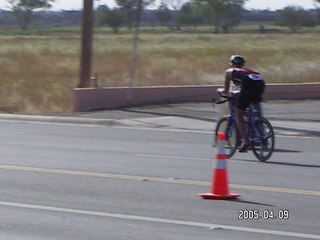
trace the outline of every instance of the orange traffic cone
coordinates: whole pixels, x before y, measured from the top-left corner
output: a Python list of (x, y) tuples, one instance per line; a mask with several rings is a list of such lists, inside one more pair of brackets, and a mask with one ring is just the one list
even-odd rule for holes
[(229, 193), (228, 178), (226, 161), (227, 157), (225, 152), (224, 143), (226, 139), (225, 133), (223, 132), (219, 132), (218, 135), (218, 151), (216, 155), (217, 163), (217, 167), (213, 171), (211, 193), (207, 193), (197, 194), (200, 196), (205, 199), (231, 199), (236, 198), (242, 196), (239, 194), (235, 194)]

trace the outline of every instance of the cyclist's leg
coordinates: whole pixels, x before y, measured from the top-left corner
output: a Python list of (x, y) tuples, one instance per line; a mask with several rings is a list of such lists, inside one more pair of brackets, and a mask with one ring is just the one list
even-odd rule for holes
[(265, 85), (264, 81), (258, 82), (256, 82), (254, 88), (256, 93), (253, 102), (253, 106), (254, 108), (257, 112), (257, 116), (261, 118), (263, 117), (263, 112), (261, 103), (263, 99), (262, 95), (263, 95), (265, 87)]
[(252, 99), (253, 94), (250, 88), (248, 89), (243, 89), (241, 90), (237, 104), (237, 120), (240, 133), (242, 139), (242, 143), (240, 147), (239, 152), (246, 152), (249, 145), (250, 145), (249, 140), (248, 138), (247, 140), (246, 131), (247, 133), (246, 124), (244, 118), (245, 111), (248, 106), (249, 106)]
[(246, 125), (244, 120), (245, 110), (240, 108), (237, 108), (237, 121), (240, 133), (242, 140), (247, 140), (245, 139), (246, 137)]
[(261, 118), (263, 117), (263, 113), (262, 106), (261, 102), (257, 102), (259, 103), (255, 103), (253, 107), (257, 113), (257, 115), (260, 119)]

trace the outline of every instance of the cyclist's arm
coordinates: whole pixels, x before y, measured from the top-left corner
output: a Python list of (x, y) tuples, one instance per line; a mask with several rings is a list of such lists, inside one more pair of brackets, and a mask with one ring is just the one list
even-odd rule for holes
[(228, 94), (229, 92), (230, 84), (232, 77), (232, 73), (233, 69), (227, 69), (225, 72), (224, 90), (223, 92), (224, 94)]

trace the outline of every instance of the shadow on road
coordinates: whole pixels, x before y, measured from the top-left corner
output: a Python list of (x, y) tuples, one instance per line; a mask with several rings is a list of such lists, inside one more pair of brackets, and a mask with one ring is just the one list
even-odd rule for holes
[(303, 151), (292, 150), (284, 149), (274, 149), (274, 152), (285, 153), (299, 153)]
[(320, 168), (320, 165), (311, 164), (297, 163), (281, 162), (266, 162), (267, 164), (282, 165), (287, 166), (302, 167), (318, 168)]
[(127, 109), (122, 110), (126, 112), (137, 113), (148, 114), (156, 116), (166, 116), (181, 117), (190, 119), (201, 120), (211, 122), (215, 122), (216, 120), (212, 118), (208, 117), (195, 116), (195, 114), (192, 115), (184, 113), (166, 113), (162, 112), (148, 111), (139, 110)]
[(263, 203), (256, 202), (243, 200), (244, 199), (233, 199), (235, 200), (230, 200), (232, 201), (241, 203), (245, 203), (250, 204), (257, 205), (261, 206), (274, 207), (274, 205)]

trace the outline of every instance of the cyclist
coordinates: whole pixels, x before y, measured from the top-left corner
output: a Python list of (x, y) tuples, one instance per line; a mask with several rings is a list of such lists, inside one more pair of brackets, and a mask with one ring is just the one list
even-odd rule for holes
[(245, 59), (241, 56), (237, 55), (232, 55), (229, 60), (229, 64), (230, 68), (225, 71), (225, 75), (224, 88), (223, 94), (229, 94), (230, 82), (232, 81), (235, 85), (240, 86), (240, 92), (237, 101), (236, 105), (237, 109), (237, 119), (241, 137), (242, 137), (242, 143), (239, 149), (239, 152), (246, 152), (248, 147), (250, 146), (250, 143), (246, 136), (246, 126), (244, 118), (245, 111), (247, 107), (251, 104), (259, 104), (262, 100), (262, 96), (265, 87), (265, 83), (260, 74), (248, 68), (244, 68), (245, 63)]

